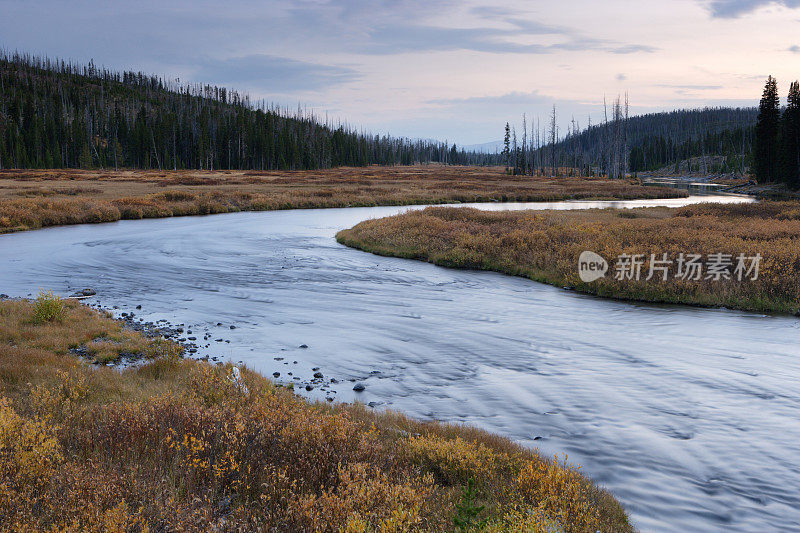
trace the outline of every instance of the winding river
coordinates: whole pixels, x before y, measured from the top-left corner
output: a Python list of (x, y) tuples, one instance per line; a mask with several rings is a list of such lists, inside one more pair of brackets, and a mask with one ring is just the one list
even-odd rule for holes
[[(98, 290), (97, 301), (151, 321), (168, 320), (211, 335), (197, 354), (243, 362), (267, 375), (280, 371), (280, 380), (309, 380), (314, 366), (340, 383), (306, 393), (313, 398), (358, 399), (379, 408), (395, 408), (416, 417), (472, 424), (539, 448), (543, 454), (565, 454), (599, 483), (609, 488), (625, 505), (642, 531), (774, 531), (800, 528), (800, 319), (727, 310), (627, 303), (604, 300), (501, 274), (443, 269), (423, 262), (374, 256), (336, 244), (335, 233), (362, 220), (402, 212), (407, 206), (245, 213), (61, 227), (0, 237), (0, 292), (23, 297), (43, 287), (65, 294), (86, 286)], [(700, 201), (743, 201), (734, 196), (655, 201), (480, 205), (486, 209), (567, 209), (614, 206), (677, 205)], [(349, 380), (363, 381), (367, 389), (358, 395)]]

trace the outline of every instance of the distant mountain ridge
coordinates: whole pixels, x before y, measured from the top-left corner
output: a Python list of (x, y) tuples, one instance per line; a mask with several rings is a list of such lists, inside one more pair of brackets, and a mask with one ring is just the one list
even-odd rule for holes
[(520, 144), (521, 133), (517, 132), (517, 151), (514, 156), (513, 146), (510, 164), (518, 173), (544, 172), (548, 169), (563, 167), (575, 169), (579, 172), (591, 174), (604, 174), (620, 176), (624, 172), (639, 172), (657, 169), (696, 157), (719, 156), (724, 163), (718, 172), (742, 172), (750, 165), (755, 124), (758, 113), (757, 108), (729, 108), (720, 107), (652, 113), (627, 118), (617, 112), (617, 119), (595, 124), (579, 132), (571, 132), (554, 144), (543, 141), (548, 135), (539, 135), (537, 140), (523, 148)]
[(504, 144), (503, 140), (496, 140), (498, 141), (493, 141), (479, 144), (465, 145), (461, 147), (464, 151), (470, 152), (490, 154), (500, 154), (504, 148)]

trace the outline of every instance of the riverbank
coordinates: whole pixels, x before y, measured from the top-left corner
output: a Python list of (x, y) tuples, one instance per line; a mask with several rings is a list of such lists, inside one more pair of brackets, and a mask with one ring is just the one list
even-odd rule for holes
[[(5, 459), (0, 465), (0, 509), (5, 529), (78, 529), (82, 530), (207, 529), (348, 530), (452, 530), (457, 522), (485, 525), (490, 530), (503, 531), (527, 526), (533, 531), (562, 527), (567, 531), (631, 531), (625, 513), (616, 501), (573, 468), (543, 458), (500, 437), (466, 427), (414, 421), (396, 413), (377, 414), (358, 405), (309, 403), (246, 368), (181, 359), (176, 344), (127, 330), (123, 323), (79, 303), (41, 295), (39, 301), (0, 299), (0, 440)], [(89, 345), (103, 345), (103, 363), (136, 351), (145, 363), (122, 369), (93, 364), (74, 353)]]
[(646, 199), (687, 197), (687, 191), (658, 187), (645, 187), (632, 180), (610, 180), (602, 178), (552, 178), (508, 175), (500, 168), (417, 165), (417, 166), (342, 168), (313, 171), (238, 171), (38, 170), (0, 170), (0, 234), (57, 225), (108, 222), (119, 220), (281, 209), (521, 201), (554, 201), (576, 199)]
[[(714, 306), (764, 312), (797, 313), (800, 308), (800, 205), (796, 202), (765, 202), (720, 205), (700, 204), (675, 209), (659, 208), (570, 211), (514, 211), (486, 212), (473, 209), (434, 207), (376, 220), (369, 220), (336, 234), (340, 243), (376, 254), (418, 259), (449, 267), (493, 270), (604, 297), (639, 301)], [(590, 282), (580, 280), (577, 261), (583, 251), (595, 252), (609, 262), (605, 276)], [(702, 263), (699, 279), (694, 279), (696, 272), (679, 280), (678, 258), (680, 253), (699, 255)], [(623, 255), (640, 256), (638, 269), (622, 270), (622, 279), (616, 279), (613, 261)], [(708, 270), (712, 254), (720, 254), (727, 273), (717, 275)], [(757, 279), (753, 279), (752, 258), (760, 254)], [(651, 256), (663, 261), (665, 252), (669, 264), (656, 262), (654, 270), (650, 279)], [(745, 270), (736, 271), (741, 254)]]

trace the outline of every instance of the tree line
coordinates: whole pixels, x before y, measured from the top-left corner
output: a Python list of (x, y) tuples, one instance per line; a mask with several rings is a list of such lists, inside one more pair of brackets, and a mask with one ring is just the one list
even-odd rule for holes
[(760, 101), (753, 154), (755, 175), (759, 182), (781, 182), (793, 188), (800, 188), (800, 85), (797, 80), (790, 84), (786, 106), (782, 109), (776, 79), (769, 75)]
[(506, 123), (503, 150), (500, 155), (508, 171), (515, 174), (558, 176), (565, 175), (608, 176), (614, 178), (673, 166), (677, 173), (680, 163), (698, 157), (699, 170), (709, 173), (745, 173), (752, 163), (752, 152), (757, 112), (756, 108), (710, 108), (654, 113), (631, 117), (629, 113), (629, 101), (627, 95), (617, 97), (610, 105), (604, 100), (603, 121), (592, 125), (590, 116), (585, 129), (572, 117), (563, 136), (559, 131), (555, 106), (543, 128), (538, 118), (530, 121), (529, 129), (527, 116), (523, 115), (521, 133), (517, 133), (516, 127)]
[(263, 101), (253, 102), (247, 95), (221, 87), (199, 84), (187, 84), (137, 72), (116, 72), (90, 64), (85, 65), (22, 54), (1, 52), (0, 57), (0, 168), (61, 168), (222, 169), (290, 170), (350, 166), (411, 164), (432, 162), (448, 164), (497, 164), (497, 155), (468, 152), (442, 142), (371, 135), (342, 123), (332, 123), (300, 109), (291, 112)]

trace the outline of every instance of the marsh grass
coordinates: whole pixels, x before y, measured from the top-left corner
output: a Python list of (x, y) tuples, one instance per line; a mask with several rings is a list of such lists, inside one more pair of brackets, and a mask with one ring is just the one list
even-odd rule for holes
[(207, 172), (195, 171), (156, 171), (0, 170), (0, 234), (57, 225), (106, 222), (119, 220), (266, 210), (391, 205), (434, 204), (500, 201), (555, 201), (573, 199), (628, 199), (682, 197), (688, 193), (675, 189), (643, 186), (632, 180), (611, 180), (599, 178), (555, 178), (506, 175), (501, 168), (420, 165), (404, 167), (373, 167), (284, 172), (232, 171)]
[(478, 519), (489, 531), (632, 531), (622, 507), (571, 465), (544, 458), (501, 437), (468, 427), (415, 421), (397, 413), (377, 413), (360, 405), (309, 403), (246, 368), (241, 369), (242, 388), (230, 365), (217, 366), (171, 356), (157, 357), (141, 367), (119, 370), (87, 364), (70, 354), (67, 347), (87, 344), (100, 335), (112, 336), (121, 326), (110, 318), (73, 301), (66, 302), (63, 322), (30, 323), (35, 303), (24, 300), (0, 300), (0, 530), (57, 531), (253, 531), (452, 531), (471, 478), (474, 482), (468, 512), (481, 508)]
[[(701, 204), (679, 208), (605, 209), (574, 211), (506, 211), (490, 212), (464, 208), (433, 207), (381, 219), (365, 221), (337, 235), (338, 242), (373, 253), (424, 260), (443, 266), (497, 271), (605, 297), (642, 301), (715, 306), (767, 312), (796, 313), (800, 307), (800, 201), (777, 202), (763, 201), (749, 204)], [(650, 255), (676, 257), (682, 252), (706, 255), (721, 252), (735, 255), (762, 256), (758, 279), (707, 280), (646, 279)], [(611, 261), (621, 254), (643, 254), (648, 259), (643, 266), (641, 280), (617, 280), (610, 274), (592, 283), (583, 283), (578, 276), (578, 258), (583, 250), (593, 251)]]

